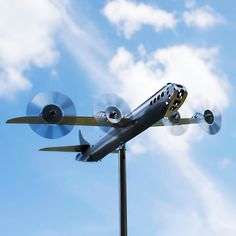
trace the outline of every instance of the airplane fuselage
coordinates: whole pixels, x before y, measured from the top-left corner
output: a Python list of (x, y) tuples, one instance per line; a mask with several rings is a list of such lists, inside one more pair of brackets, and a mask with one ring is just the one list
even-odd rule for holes
[(187, 92), (184, 86), (175, 84), (169, 83), (161, 89), (142, 104), (129, 114), (125, 117), (134, 120), (134, 123), (129, 126), (124, 128), (112, 127), (98, 142), (91, 146), (83, 153), (77, 154), (76, 160), (83, 161), (91, 162), (98, 161), (116, 149), (121, 145), (126, 143), (133, 138), (139, 134), (147, 129), (155, 123), (165, 117), (171, 117), (179, 108), (183, 103), (187, 96)]

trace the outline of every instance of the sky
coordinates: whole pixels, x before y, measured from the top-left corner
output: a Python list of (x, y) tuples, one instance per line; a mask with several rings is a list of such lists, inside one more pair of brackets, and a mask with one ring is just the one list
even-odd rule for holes
[(88, 1), (76, 0), (46, 0), (34, 1), (0, 0), (0, 104), (1, 112), (0, 187), (0, 234), (8, 236), (68, 236), (119, 235), (118, 158), (113, 153), (97, 163), (85, 163), (75, 162), (75, 153), (44, 153), (37, 151), (42, 147), (79, 144), (78, 135), (79, 128), (87, 140), (93, 143), (104, 133), (96, 127), (75, 127), (71, 133), (60, 139), (51, 140), (42, 138), (33, 132), (28, 125), (6, 125), (5, 121), (11, 118), (25, 115), (28, 102), (39, 92), (58, 91), (67, 95), (74, 101), (77, 111), (77, 115), (90, 116), (94, 114), (94, 105), (102, 94), (113, 93), (123, 97), (133, 109), (152, 95), (168, 82), (183, 84), (188, 89), (188, 98), (180, 110), (181, 117), (190, 117), (197, 112), (203, 111), (207, 107), (217, 107), (222, 113), (223, 122), (221, 131), (215, 136), (208, 135), (197, 125), (191, 125), (182, 136), (173, 136), (168, 128), (150, 128), (127, 144), (128, 223), (128, 235), (183, 236), (236, 236), (236, 230), (236, 182), (235, 142), (236, 138), (235, 115), (235, 56), (236, 2), (232, 0), (224, 1), (202, 0), (157, 0), (92, 0)]

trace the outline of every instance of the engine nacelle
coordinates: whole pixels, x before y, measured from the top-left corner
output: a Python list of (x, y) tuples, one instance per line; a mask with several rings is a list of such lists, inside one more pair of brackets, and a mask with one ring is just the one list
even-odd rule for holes
[(105, 111), (101, 111), (96, 114), (96, 119), (98, 123), (106, 125), (107, 123), (108, 122), (112, 124), (119, 124), (117, 123), (121, 122), (123, 116), (121, 112), (117, 107), (113, 106), (108, 106)]
[(55, 124), (59, 123), (62, 119), (63, 117), (63, 113), (62, 109), (58, 106), (54, 104), (48, 104), (50, 105), (46, 105), (43, 109), (41, 113), (41, 116), (47, 123), (51, 124)]
[(206, 111), (205, 109), (203, 116), (206, 123), (210, 125), (213, 124), (214, 120), (215, 122), (215, 117), (212, 111), (208, 109)]
[(169, 117), (168, 116), (169, 121), (173, 124), (178, 124), (181, 118), (181, 116), (179, 112), (177, 111), (175, 112)]
[(121, 121), (123, 116), (121, 112), (117, 107), (113, 106), (109, 106), (108, 108), (107, 106), (105, 113), (106, 113), (106, 117), (109, 122), (113, 124), (117, 124)]

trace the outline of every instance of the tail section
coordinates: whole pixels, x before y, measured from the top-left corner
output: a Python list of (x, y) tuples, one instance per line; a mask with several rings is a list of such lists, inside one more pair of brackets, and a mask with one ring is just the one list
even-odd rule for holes
[(85, 139), (82, 134), (81, 130), (79, 130), (79, 137), (80, 145), (86, 145), (90, 146), (89, 142), (86, 140)]
[(79, 137), (80, 145), (65, 146), (53, 147), (49, 147), (40, 149), (39, 151), (50, 151), (67, 152), (77, 152), (84, 153), (90, 146), (89, 142), (85, 140), (80, 130), (79, 131)]

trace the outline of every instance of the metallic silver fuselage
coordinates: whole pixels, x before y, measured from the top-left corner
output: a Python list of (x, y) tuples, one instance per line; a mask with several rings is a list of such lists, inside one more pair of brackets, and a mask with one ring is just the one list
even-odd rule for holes
[(86, 152), (79, 154), (76, 158), (76, 160), (83, 161), (91, 162), (100, 160), (108, 154), (112, 152), (116, 149), (122, 144), (126, 143), (133, 138), (139, 134), (147, 129), (155, 123), (163, 118), (168, 115), (169, 116), (172, 112), (170, 109), (171, 105), (176, 98), (180, 92), (184, 93), (186, 99), (187, 93), (186, 89), (183, 86), (179, 87), (175, 84), (171, 84), (169, 83), (129, 114), (125, 117), (134, 120), (133, 124), (127, 127), (120, 128), (114, 127), (109, 130), (100, 140), (89, 148)]

